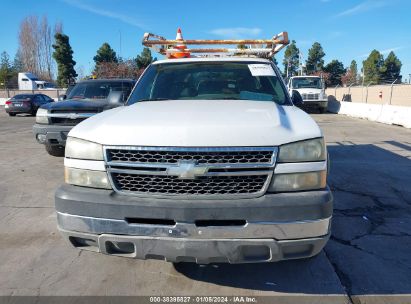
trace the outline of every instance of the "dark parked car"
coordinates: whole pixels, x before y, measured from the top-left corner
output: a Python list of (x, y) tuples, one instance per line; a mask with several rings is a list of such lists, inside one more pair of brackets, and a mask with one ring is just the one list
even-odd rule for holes
[(14, 116), (20, 113), (28, 113), (32, 115), (36, 115), (37, 109), (41, 106), (54, 101), (53, 99), (46, 95), (42, 94), (18, 94), (13, 97), (5, 103), (5, 109), (9, 116)]
[(87, 80), (79, 82), (73, 87), (65, 100), (42, 106), (37, 113), (36, 119), (36, 123), (33, 127), (33, 131), (36, 139), (39, 143), (44, 144), (47, 152), (53, 156), (64, 156), (64, 151), (67, 135), (73, 127), (82, 121), (100, 112), (123, 105), (126, 101), (135, 83), (135, 80), (129, 79), (98, 79), (96, 80)]

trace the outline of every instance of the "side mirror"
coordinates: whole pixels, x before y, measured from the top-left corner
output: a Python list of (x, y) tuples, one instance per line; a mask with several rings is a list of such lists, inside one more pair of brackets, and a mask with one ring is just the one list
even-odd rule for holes
[(64, 94), (62, 95), (60, 95), (58, 99), (58, 101), (62, 101), (66, 99), (68, 97)]
[(124, 104), (123, 99), (124, 93), (121, 91), (111, 91), (107, 97), (108, 102), (110, 106), (119, 106)]
[(300, 93), (296, 90), (292, 90), (292, 94), (291, 99), (294, 105), (300, 108), (304, 105), (303, 99)]

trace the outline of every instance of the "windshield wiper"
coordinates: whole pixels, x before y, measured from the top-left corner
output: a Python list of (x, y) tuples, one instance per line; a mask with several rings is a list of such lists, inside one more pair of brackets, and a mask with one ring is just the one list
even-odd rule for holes
[(173, 100), (169, 98), (154, 98), (152, 99), (143, 99), (136, 101), (139, 102), (154, 101), (158, 101), (169, 100)]

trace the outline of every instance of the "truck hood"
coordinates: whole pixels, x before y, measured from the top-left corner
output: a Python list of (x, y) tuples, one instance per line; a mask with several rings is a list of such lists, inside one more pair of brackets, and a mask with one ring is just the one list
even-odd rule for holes
[(101, 112), (103, 110), (111, 108), (106, 100), (95, 100), (91, 101), (85, 100), (64, 100), (66, 101), (61, 101), (49, 103), (41, 106), (41, 108), (47, 109), (50, 111), (68, 111), (72, 110), (73, 112), (80, 111), (84, 112), (85, 111), (89, 111), (93, 113)]
[(140, 102), (133, 105), (116, 108), (96, 115), (80, 123), (70, 131), (69, 136), (108, 145), (153, 146), (194, 147), (249, 146), (275, 146), (290, 142), (313, 138), (322, 136), (320, 129), (313, 119), (303, 111), (293, 106), (281, 106), (271, 102), (236, 100), (175, 100), (171, 101), (162, 101)]

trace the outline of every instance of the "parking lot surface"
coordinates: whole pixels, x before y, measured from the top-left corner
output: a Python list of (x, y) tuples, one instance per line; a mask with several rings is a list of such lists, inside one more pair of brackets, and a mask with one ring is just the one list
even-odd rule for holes
[(312, 114), (321, 126), (328, 142), (331, 165), (329, 183), (335, 198), (333, 226), (333, 234), (325, 249), (317, 256), (311, 259), (267, 264), (215, 265), (172, 264), (160, 261), (143, 261), (79, 251), (68, 246), (57, 232), (54, 208), (54, 191), (63, 181), (63, 159), (49, 156), (34, 139), (31, 129), (35, 117), (26, 116), (8, 117), (0, 107), (0, 295), (226, 295), (275, 296), (289, 303), (411, 303), (411, 130), (332, 114)]

